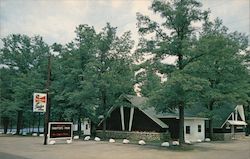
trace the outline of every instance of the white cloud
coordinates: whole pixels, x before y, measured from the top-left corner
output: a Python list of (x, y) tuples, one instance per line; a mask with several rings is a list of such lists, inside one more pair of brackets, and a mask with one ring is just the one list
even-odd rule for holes
[[(12, 33), (17, 33), (26, 34), (31, 36), (37, 34), (41, 35), (49, 43), (58, 42), (64, 44), (72, 40), (75, 36), (74, 30), (77, 25), (82, 24), (86, 24), (93, 25), (96, 29), (98, 31), (105, 26), (106, 22), (110, 22), (112, 26), (117, 26), (119, 35), (128, 30), (132, 30), (132, 36), (134, 40), (138, 40), (138, 35), (136, 25), (136, 12), (139, 12), (145, 15), (148, 15), (157, 22), (162, 20), (159, 15), (154, 14), (152, 10), (149, 10), (152, 0), (135, 0), (131, 1), (121, 0), (99, 0), (95, 1), (89, 0), (51, 0), (53, 1), (45, 0), (36, 1), (34, 0), (0, 0), (0, 38), (4, 37)], [(247, 32), (249, 35), (249, 0), (220, 0), (222, 1), (201, 0), (204, 4), (204, 8), (211, 8), (212, 12), (212, 17), (221, 17), (226, 25), (233, 30), (238, 30), (242, 32)]]
[(1, 38), (11, 33), (20, 33), (30, 35), (30, 36), (39, 34), (49, 41), (50, 43), (57, 42), (61, 43), (65, 43), (71, 40), (74, 36), (74, 31), (76, 26), (81, 23), (88, 9), (87, 1), (24, 1), (24, 5), (22, 1), (4, 1), (4, 5), (0, 7), (5, 9), (1, 12), (1, 21), (3, 21), (1, 27)]
[(236, 30), (240, 32), (247, 33), (249, 36), (250, 29), (249, 31), (250, 25), (249, 21), (250, 19), (250, 14), (249, 9), (250, 11), (249, 5), (250, 7), (250, 1), (248, 0), (224, 0), (216, 1), (206, 0), (202, 0), (204, 10), (210, 8), (211, 12), (211, 20), (216, 19), (214, 18), (218, 17), (223, 20), (223, 24), (229, 28), (231, 32), (232, 31), (236, 31)]
[(121, 0), (113, 0), (111, 1), (112, 7), (117, 8), (122, 7), (123, 3), (123, 1)]
[(139, 12), (143, 14), (151, 14), (151, 10), (150, 12), (149, 8), (152, 2), (151, 0), (136, 0), (132, 1), (132, 12), (134, 13)]

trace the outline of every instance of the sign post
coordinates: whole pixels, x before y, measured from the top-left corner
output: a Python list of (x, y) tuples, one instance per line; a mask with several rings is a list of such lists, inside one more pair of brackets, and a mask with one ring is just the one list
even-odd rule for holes
[(47, 101), (47, 105), (45, 114), (44, 119), (44, 145), (47, 145), (48, 128), (48, 124), (50, 120), (50, 106), (49, 93), (49, 89), (51, 77), (51, 54), (49, 53), (48, 59), (48, 63), (47, 74), (48, 72), (47, 79), (46, 87)]
[[(45, 115), (44, 118), (44, 145), (47, 145), (47, 141), (48, 131), (48, 126), (50, 113), (49, 110), (50, 112), (49, 107), (49, 101), (47, 97), (47, 104)], [(48, 96), (48, 90), (47, 92), (47, 96)]]

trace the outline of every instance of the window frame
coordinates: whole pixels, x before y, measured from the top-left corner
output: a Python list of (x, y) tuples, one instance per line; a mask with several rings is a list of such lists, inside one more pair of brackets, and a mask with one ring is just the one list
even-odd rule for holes
[(186, 133), (187, 134), (191, 134), (191, 126), (187, 126), (185, 127)]
[(202, 132), (202, 125), (199, 124), (198, 127), (198, 131), (199, 133)]

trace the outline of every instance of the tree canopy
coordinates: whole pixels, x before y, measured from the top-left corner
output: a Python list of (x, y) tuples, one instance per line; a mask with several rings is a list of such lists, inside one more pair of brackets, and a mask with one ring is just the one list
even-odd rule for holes
[[(94, 122), (98, 122), (101, 115), (105, 119), (108, 111), (122, 94), (135, 94), (134, 89), (135, 84), (140, 86), (142, 96), (149, 97), (149, 103), (154, 106), (156, 110), (161, 112), (179, 110), (179, 130), (180, 144), (184, 143), (184, 109), (196, 105), (204, 106), (208, 111), (205, 115), (210, 118), (210, 132), (212, 133), (213, 110), (225, 105), (225, 103), (242, 104), (249, 107), (250, 83), (249, 59), (250, 55), (248, 37), (244, 34), (229, 31), (219, 18), (212, 22), (209, 17), (210, 13), (201, 9), (202, 5), (198, 0), (174, 0), (168, 1), (154, 0), (149, 8), (160, 17), (159, 21), (137, 12), (137, 26), (140, 37), (137, 49), (135, 53), (131, 51), (134, 45), (130, 30), (118, 35), (117, 28), (108, 23), (98, 32), (94, 27), (86, 24), (79, 24), (75, 30), (75, 39), (64, 45), (57, 43), (50, 45), (46, 44), (41, 36), (30, 36), (18, 34), (12, 34), (2, 39), (3, 45), (0, 50), (0, 84), (1, 98), (0, 116), (6, 132), (10, 121), (16, 120), (17, 132), (23, 127), (30, 123), (29, 119), (35, 119), (32, 109), (32, 93), (37, 92), (46, 92), (45, 88), (47, 76), (48, 58), (51, 57), (51, 81), (49, 89), (49, 96), (51, 100), (51, 121), (72, 121), (80, 125), (82, 118), (89, 118)], [(175, 58), (175, 62), (169, 62), (169, 57)], [(202, 27), (194, 27), (198, 22)], [(135, 60), (139, 60), (139, 64), (135, 64)], [(104, 121), (103, 129), (106, 130)]]

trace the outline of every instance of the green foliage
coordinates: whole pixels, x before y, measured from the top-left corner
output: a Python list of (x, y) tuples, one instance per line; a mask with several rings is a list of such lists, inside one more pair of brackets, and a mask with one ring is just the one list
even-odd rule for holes
[[(52, 53), (52, 72), (49, 94), (51, 98), (51, 120), (56, 121), (60, 120), (75, 121), (86, 116), (96, 122), (99, 115), (105, 115), (109, 109), (122, 94), (134, 94), (133, 87), (136, 82), (142, 85), (141, 92), (143, 96), (149, 97), (151, 104), (155, 106), (157, 111), (171, 111), (178, 108), (190, 107), (195, 104), (204, 105), (210, 109), (228, 103), (233, 103), (249, 105), (250, 85), (249, 63), (250, 53), (247, 49), (248, 43), (247, 36), (238, 32), (228, 33), (228, 29), (222, 25), (222, 21), (217, 19), (213, 22), (209, 21), (209, 11), (201, 11), (201, 3), (194, 0), (177, 0), (169, 1), (153, 0), (151, 10), (162, 17), (162, 22), (157, 22), (147, 16), (137, 13), (137, 26), (140, 34), (139, 45), (135, 56), (131, 52), (134, 42), (129, 31), (117, 36), (117, 28), (112, 26), (108, 23), (100, 32), (96, 32), (95, 28), (86, 24), (75, 27), (76, 38), (71, 42), (65, 45), (55, 43), (51, 46), (47, 45), (40, 36), (29, 37), (25, 35), (15, 34), (2, 38), (3, 46), (0, 51), (0, 85), (1, 97), (0, 118), (11, 119), (21, 111), (27, 121), (32, 115), (32, 93), (37, 92), (45, 92), (45, 85), (47, 77), (48, 56)], [(202, 30), (198, 36), (197, 28), (192, 27), (195, 22), (203, 22)], [(172, 64), (161, 61), (170, 56), (176, 57), (176, 63)], [(134, 57), (138, 57), (139, 65), (133, 65)], [(203, 113), (213, 117), (213, 111)], [(167, 78), (163, 82), (158, 74), (162, 75)], [(153, 57), (145, 61), (146, 56)], [(134, 79), (134, 72), (139, 70)]]
[[(151, 6), (151, 9), (162, 17), (163, 23), (158, 23), (152, 20), (148, 16), (144, 16), (139, 13), (137, 14), (139, 33), (145, 37), (140, 40), (138, 52), (142, 56), (149, 53), (154, 55), (152, 59), (151, 68), (146, 68), (146, 73), (150, 75), (149, 70), (157, 70), (153, 72), (159, 72), (169, 76), (166, 82), (162, 84), (162, 88), (158, 90), (148, 90), (153, 91), (150, 101), (155, 105), (157, 110), (166, 111), (173, 109), (178, 108), (180, 113), (180, 120), (179, 131), (180, 143), (184, 143), (184, 108), (188, 106), (190, 102), (195, 100), (197, 96), (196, 93), (202, 91), (206, 82), (202, 79), (193, 77), (183, 70), (193, 60), (189, 57), (193, 55), (192, 51), (196, 42), (195, 29), (192, 25), (192, 23), (204, 20), (209, 12), (202, 12), (200, 9), (202, 4), (194, 0), (177, 0), (169, 2), (157, 0), (154, 0)], [(162, 62), (167, 56), (176, 56), (177, 58), (176, 64), (170, 65)], [(144, 35), (152, 37), (148, 40)], [(147, 84), (146, 88), (150, 88)]]
[[(212, 115), (211, 109), (218, 105), (222, 105), (226, 102), (229, 103), (246, 104), (249, 99), (249, 84), (249, 65), (248, 61), (249, 53), (246, 49), (248, 45), (247, 36), (238, 32), (228, 33), (228, 29), (222, 25), (222, 21), (217, 19), (213, 22), (209, 21), (209, 12), (200, 10), (201, 5), (199, 2), (192, 0), (163, 1), (155, 0), (152, 4), (151, 8), (155, 13), (159, 13), (163, 19), (163, 23), (158, 23), (152, 20), (147, 16), (137, 14), (139, 32), (144, 37), (140, 39), (138, 52), (138, 56), (142, 57), (148, 54), (153, 54), (151, 59), (142, 64), (137, 68), (144, 68), (146, 72), (139, 73), (137, 78), (142, 84), (142, 88), (144, 95), (150, 94), (150, 103), (156, 106), (157, 111), (170, 111), (178, 107), (181, 113), (181, 107), (191, 106), (198, 103), (206, 106), (210, 111), (208, 114)], [(168, 75), (166, 82), (155, 84), (156, 81), (151, 74), (152, 70)], [(203, 23), (202, 31), (197, 38), (195, 28), (191, 24), (198, 21)], [(177, 56), (176, 64), (166, 64), (161, 61), (168, 56)], [(184, 117), (180, 113), (180, 119)], [(148, 40), (145, 35), (150, 38)]]
[(92, 118), (95, 104), (94, 100), (96, 91), (91, 83), (89, 77), (92, 76), (87, 74), (88, 66), (89, 61), (94, 58), (94, 53), (95, 49), (93, 40), (96, 36), (94, 28), (90, 27), (86, 25), (79, 25), (76, 30), (77, 37), (75, 41), (70, 43), (65, 46), (54, 44), (56, 50), (59, 54), (52, 62), (52, 78), (54, 78), (52, 82), (52, 88), (53, 93), (52, 98), (52, 120), (78, 120), (79, 118), (88, 117)]
[(133, 41), (131, 39), (131, 32), (126, 32), (119, 37), (116, 34), (116, 28), (110, 26), (109, 22), (98, 35), (97, 33), (96, 47), (97, 51), (94, 58), (89, 64), (88, 69), (89, 67), (88, 73), (91, 74), (92, 79), (92, 83), (95, 83), (95, 88), (97, 88), (98, 105), (96, 114), (102, 114), (106, 115), (106, 114), (109, 109), (114, 103), (117, 98), (122, 94), (127, 94), (127, 93), (131, 94), (133, 91), (133, 82), (134, 82), (133, 78), (134, 76), (131, 65), (132, 61), (130, 53), (130, 49), (131, 49), (133, 45)]
[(197, 59), (188, 66), (187, 71), (189, 68), (189, 73), (197, 77), (205, 79), (209, 81), (209, 87), (207, 90), (203, 101), (209, 105), (208, 103), (213, 103), (226, 101), (228, 102), (240, 104), (246, 104), (246, 101), (249, 100), (249, 89), (245, 88), (250, 88), (249, 81), (249, 73), (246, 66), (244, 63), (245, 55), (241, 55), (239, 52), (246, 50), (247, 44), (247, 37), (243, 35), (236, 32), (232, 33), (227, 33), (226, 28), (217, 20), (206, 27), (194, 50), (195, 54), (200, 55)]
[[(193, 52), (193, 48), (197, 41), (194, 35), (195, 28), (193, 28), (191, 24), (198, 21), (202, 21), (207, 16), (208, 12), (204, 12), (200, 11), (201, 3), (192, 0), (184, 1), (175, 1), (167, 2), (155, 0), (152, 4), (151, 9), (162, 17), (163, 21), (162, 23), (155, 22), (148, 17), (138, 13), (137, 15), (139, 32), (143, 35), (152, 35), (150, 40), (143, 38), (141, 39), (139, 44), (140, 48), (138, 52), (142, 52), (142, 55), (153, 52), (154, 56), (151, 60), (150, 66), (143, 67), (146, 71), (147, 78), (143, 83), (142, 89), (144, 93), (146, 89), (152, 94), (151, 99), (161, 110), (168, 110), (168, 108), (173, 109), (181, 105), (187, 106), (189, 102), (193, 101), (193, 92), (196, 92), (196, 89), (205, 87), (200, 84), (207, 83), (199, 78), (192, 77), (187, 71), (178, 71), (185, 69), (185, 66), (192, 62)], [(153, 77), (150, 70), (154, 70), (153, 72), (158, 72), (167, 75), (168, 80), (164, 83), (160, 83), (160, 80), (156, 85), (156, 80), (149, 77)], [(169, 56), (173, 56), (173, 55), (177, 57), (177, 64), (173, 64), (163, 63), (162, 60)], [(194, 84), (197, 88), (193, 89)], [(147, 85), (151, 82), (151, 86)], [(186, 90), (190, 87), (190, 91)], [(159, 87), (163, 87), (160, 90)], [(155, 89), (151, 88), (155, 87)]]
[(54, 79), (52, 83), (53, 97), (52, 97), (55, 107), (52, 106), (52, 119), (75, 120), (79, 118), (87, 117), (95, 121), (97, 120), (98, 115), (105, 114), (119, 96), (123, 93), (129, 93), (133, 91), (133, 73), (131, 67), (131, 60), (130, 50), (132, 47), (133, 43), (130, 32), (125, 32), (122, 36), (118, 37), (116, 34), (116, 28), (110, 26), (109, 23), (100, 33), (96, 33), (94, 28), (87, 25), (79, 25), (76, 29), (76, 40), (62, 47), (56, 43), (54, 46), (59, 53), (58, 58), (55, 58), (53, 62), (53, 71), (52, 76)]
[(1, 107), (0, 108), (0, 117), (1, 119), (5, 117), (7, 117), (11, 118), (15, 113), (17, 109), (14, 104), (14, 100), (12, 94), (13, 94), (13, 90), (12, 88), (13, 84), (12, 73), (9, 69), (5, 68), (1, 68), (3, 69), (0, 69), (0, 88), (0, 99), (1, 97), (0, 103)]
[(32, 37), (31, 38), (25, 35), (14, 34), (2, 39), (3, 43), (3, 48), (1, 48), (1, 60), (0, 62), (3, 67), (0, 68), (1, 72), (1, 118), (3, 117), (8, 118), (12, 120), (15, 116), (16, 112), (22, 112), (22, 113), (17, 113), (19, 121), (17, 123), (17, 128), (19, 129), (22, 123), (22, 114), (26, 114), (32, 111), (32, 94), (43, 89), (45, 84), (44, 80), (46, 67), (44, 61), (49, 51), (48, 44), (44, 43), (42, 38), (38, 36)]
[(51, 100), (51, 120), (56, 121), (60, 120), (75, 121), (85, 117), (91, 118), (93, 121), (97, 120), (98, 115), (103, 114), (113, 105), (115, 101), (121, 94), (126, 93), (130, 94), (133, 92), (134, 76), (132, 69), (132, 56), (130, 52), (134, 42), (131, 39), (131, 32), (126, 32), (118, 37), (116, 34), (116, 29), (108, 23), (100, 33), (96, 33), (94, 28), (87, 25), (80, 25), (75, 29), (76, 37), (74, 41), (69, 43), (64, 46), (60, 44), (55, 43), (50, 47), (43, 42), (42, 38), (38, 36), (32, 37), (16, 34), (10, 35), (3, 39), (4, 46), (1, 49), (1, 59), (0, 63), (4, 66), (0, 68), (1, 74), (1, 118), (6, 117), (11, 118), (18, 110), (20, 116), (24, 115), (26, 119), (31, 118), (32, 104), (32, 94), (35, 92), (44, 92), (45, 85), (47, 77), (47, 70), (49, 51), (54, 53), (51, 55), (52, 67), (51, 81), (49, 91), (49, 96)]
[(201, 78), (192, 76), (188, 74), (183, 71), (175, 71), (177, 72), (171, 74), (171, 78), (169, 78), (167, 82), (163, 83), (161, 89), (159, 89), (152, 94), (151, 99), (150, 101), (152, 105), (155, 105), (157, 110), (160, 111), (166, 112), (167, 111), (173, 111), (177, 106), (186, 104), (184, 105), (187, 107), (191, 107), (195, 103), (200, 100), (200, 94), (204, 94), (205, 91), (208, 86), (208, 82), (205, 80)]
[[(198, 2), (192, 0), (182, 1), (177, 1), (167, 2), (156, 0), (152, 3), (151, 9), (156, 13), (160, 14), (163, 20), (163, 23), (158, 23), (152, 20), (147, 16), (142, 15), (138, 12), (137, 15), (139, 32), (142, 35), (148, 35), (146, 34), (152, 35), (150, 40), (143, 38), (139, 42), (140, 48), (138, 51), (146, 53), (146, 52), (151, 53), (155, 53), (155, 62), (164, 59), (168, 55), (174, 55), (178, 56), (180, 55), (184, 56), (188, 53), (187, 48), (192, 46), (192, 41), (191, 36), (195, 29), (191, 24), (195, 22), (200, 21), (207, 15), (207, 12), (203, 12), (200, 10), (201, 4)], [(166, 71), (161, 73), (167, 73)]]
[(143, 95), (147, 97), (151, 97), (153, 92), (158, 91), (156, 90), (162, 89), (161, 78), (157, 75), (156, 74), (156, 73), (152, 71), (154, 70), (150, 70), (149, 72), (148, 70), (146, 75), (145, 72), (146, 71), (142, 71), (139, 76), (137, 73), (137, 79), (138, 77), (137, 81), (140, 81), (142, 83), (143, 87), (141, 88), (141, 92)]
[[(195, 28), (193, 28), (191, 24), (198, 21), (201, 21), (207, 16), (208, 12), (203, 12), (200, 10), (201, 4), (195, 1), (177, 1), (167, 2), (157, 0), (153, 2), (151, 8), (154, 12), (159, 14), (163, 19), (163, 23), (158, 23), (152, 20), (148, 17), (140, 14), (139, 12), (137, 15), (139, 32), (142, 35), (151, 35), (150, 41), (145, 38), (141, 38), (139, 45), (138, 53), (141, 53), (141, 56), (152, 52), (155, 56), (151, 60), (150, 66), (147, 64), (145, 68), (142, 63), (142, 68), (146, 69), (146, 73), (150, 74), (150, 70), (156, 70), (153, 72), (157, 72), (165, 74), (169, 74), (185, 67), (191, 61), (190, 57), (192, 56), (192, 47), (195, 45), (196, 41), (193, 35)], [(169, 64), (160, 62), (168, 56), (173, 56), (177, 56), (177, 64)]]

